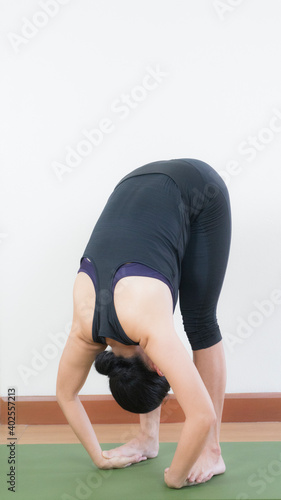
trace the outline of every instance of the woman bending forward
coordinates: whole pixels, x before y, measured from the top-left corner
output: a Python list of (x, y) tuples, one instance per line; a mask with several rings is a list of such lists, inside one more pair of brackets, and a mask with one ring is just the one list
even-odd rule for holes
[[(185, 415), (185, 421), (173, 459), (164, 472), (165, 483), (172, 489), (208, 481), (213, 475), (224, 473), (225, 467), (219, 443), (219, 438), (226, 379), (225, 360), (221, 334), (216, 317), (216, 309), (228, 261), (231, 236), (231, 213), (229, 197), (225, 183), (214, 169), (204, 162), (193, 159), (172, 159), (152, 162), (134, 170), (119, 182), (110, 196), (95, 226), (81, 259), (73, 290), (73, 323), (60, 361), (57, 379), (57, 400), (70, 425), (97, 467), (102, 469), (121, 468), (157, 455), (159, 446), (159, 428), (161, 404), (171, 387)], [(102, 451), (92, 426), (78, 395), (94, 362), (98, 372), (109, 376), (110, 389), (117, 403), (126, 410), (140, 414), (140, 430), (137, 436), (126, 444), (106, 452)], [(175, 331), (173, 316), (178, 297), (184, 328), (193, 352), (193, 361)]]

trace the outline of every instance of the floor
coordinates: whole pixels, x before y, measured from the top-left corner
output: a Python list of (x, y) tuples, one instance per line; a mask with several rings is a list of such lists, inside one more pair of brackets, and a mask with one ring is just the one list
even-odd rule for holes
[[(223, 423), (221, 429), (220, 442), (242, 442), (265, 441), (281, 441), (281, 422), (263, 422), (259, 423)], [(78, 439), (72, 430), (69, 425), (17, 425), (15, 431), (18, 444), (43, 444), (66, 443), (79, 443)], [(97, 424), (93, 426), (97, 436), (100, 443), (111, 443), (126, 442), (137, 434), (138, 424), (113, 424), (111, 425)], [(183, 423), (172, 423), (170, 424), (160, 424), (160, 442), (178, 442)], [(0, 426), (0, 444), (7, 444), (7, 426)]]

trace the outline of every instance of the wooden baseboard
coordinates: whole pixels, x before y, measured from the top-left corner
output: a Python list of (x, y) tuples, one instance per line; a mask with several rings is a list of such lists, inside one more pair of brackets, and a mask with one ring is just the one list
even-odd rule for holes
[[(244, 393), (240, 394), (226, 394), (225, 398), (222, 422), (268, 422), (281, 421), (281, 393)], [(28, 396), (16, 398), (16, 424), (34, 425), (61, 424), (68, 424), (54, 396)], [(139, 416), (123, 410), (115, 401), (111, 395), (96, 395), (94, 396), (79, 396), (92, 424), (135, 423), (139, 421)], [(164, 402), (162, 406), (161, 417), (161, 423), (172, 423), (184, 421), (184, 414), (174, 395), (170, 394)], [(7, 397), (0, 398), (0, 420), (1, 424), (7, 425), (8, 417), (8, 408)]]

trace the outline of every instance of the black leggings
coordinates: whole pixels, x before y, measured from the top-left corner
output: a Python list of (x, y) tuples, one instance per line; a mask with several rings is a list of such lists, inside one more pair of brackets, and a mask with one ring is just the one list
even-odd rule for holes
[[(226, 186), (214, 171), (210, 170), (213, 185), (217, 184), (218, 188), (215, 195), (189, 226), (189, 235), (185, 253), (182, 261), (181, 278), (179, 289), (179, 300), (184, 328), (190, 342), (193, 351), (210, 347), (219, 342), (222, 338), (216, 315), (217, 305), (224, 278), (228, 260), (231, 237), (231, 212), (229, 196)], [(215, 182), (216, 177), (219, 183)]]
[[(216, 309), (226, 269), (230, 247), (231, 231), (231, 214), (228, 190), (221, 177), (210, 165), (195, 159), (171, 159), (147, 164), (131, 172), (120, 181), (109, 198), (105, 207), (93, 231), (83, 256), (90, 259), (95, 265), (99, 275), (97, 297), (102, 297), (102, 291), (111, 290), (113, 275), (120, 266), (127, 262), (135, 262), (144, 264), (161, 273), (170, 281), (174, 291), (174, 307), (178, 296), (185, 330), (193, 350), (208, 348), (222, 339), (216, 316)], [(110, 300), (101, 309), (99, 322), (100, 334), (111, 331), (112, 338), (131, 342), (118, 324), (114, 310), (114, 301)]]

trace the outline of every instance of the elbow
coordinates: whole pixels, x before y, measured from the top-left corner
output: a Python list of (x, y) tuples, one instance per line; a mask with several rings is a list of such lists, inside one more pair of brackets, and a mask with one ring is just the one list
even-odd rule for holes
[(58, 403), (60, 406), (67, 401), (73, 399), (72, 395), (73, 396), (72, 391), (69, 390), (69, 387), (62, 383), (58, 380), (56, 386), (56, 399)]
[(56, 392), (56, 397), (57, 403), (58, 403), (60, 407), (67, 401), (66, 395), (61, 393), (62, 392)]
[(56, 393), (56, 400), (59, 405), (60, 407), (61, 405), (61, 403), (63, 399), (63, 396), (60, 391), (57, 390)]
[(56, 399), (59, 405), (61, 406), (66, 399), (66, 396), (65, 391), (63, 391), (60, 387), (60, 390), (57, 386), (56, 393)]
[(63, 399), (63, 392), (65, 391), (63, 391), (61, 386), (60, 386), (57, 381), (56, 390), (56, 399), (58, 403)]
[(66, 403), (75, 401), (77, 399), (78, 395), (76, 394), (71, 393), (71, 394), (61, 390), (57, 390), (56, 393), (56, 397), (57, 403), (61, 406)]

